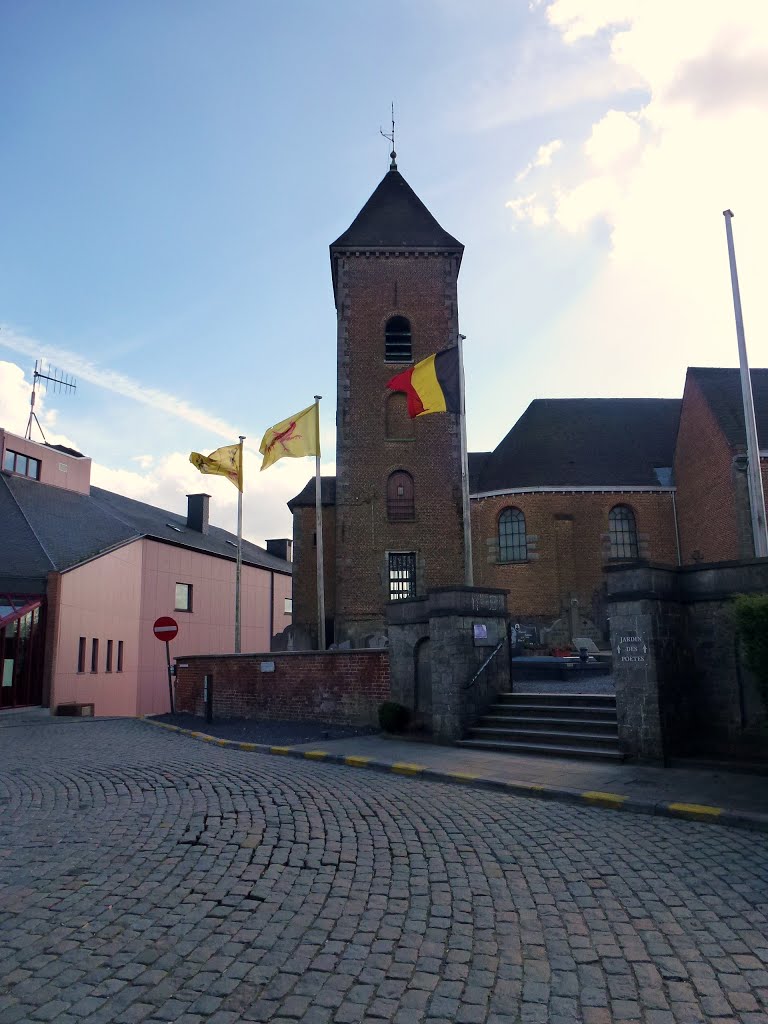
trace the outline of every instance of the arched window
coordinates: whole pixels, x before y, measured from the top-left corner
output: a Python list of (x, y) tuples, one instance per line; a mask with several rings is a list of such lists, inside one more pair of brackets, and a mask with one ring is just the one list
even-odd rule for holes
[(385, 332), (385, 362), (408, 363), (412, 361), (411, 325), (407, 318), (400, 316), (394, 316), (387, 321)]
[(617, 505), (609, 512), (610, 558), (615, 559), (638, 559), (638, 545), (636, 523), (634, 513), (627, 505)]
[(397, 521), (413, 520), (415, 516), (414, 482), (410, 474), (404, 471), (395, 471), (389, 477), (387, 483), (387, 510), (388, 520)]
[(387, 397), (385, 411), (385, 437), (390, 440), (397, 440), (414, 439), (414, 420), (408, 416), (407, 405), (407, 396), (401, 392), (393, 392)]
[(528, 556), (525, 518), (523, 512), (516, 508), (507, 508), (500, 514), (498, 523), (499, 541), (499, 562), (512, 562), (527, 561)]

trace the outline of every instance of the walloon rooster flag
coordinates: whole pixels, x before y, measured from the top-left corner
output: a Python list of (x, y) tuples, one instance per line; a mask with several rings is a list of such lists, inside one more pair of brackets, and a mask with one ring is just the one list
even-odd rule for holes
[(459, 352), (458, 347), (454, 346), (430, 356), (389, 380), (387, 387), (394, 391), (406, 393), (408, 415), (412, 418), (423, 415), (442, 412), (461, 413)]

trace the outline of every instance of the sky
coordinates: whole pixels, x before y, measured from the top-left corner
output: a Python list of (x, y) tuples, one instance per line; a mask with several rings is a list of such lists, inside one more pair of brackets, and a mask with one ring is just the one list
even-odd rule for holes
[(738, 361), (723, 212), (731, 207), (750, 363), (768, 367), (768, 292), (761, 279), (768, 222), (765, 182), (768, 151), (768, 5), (759, 0), (416, 0), (134, 0), (129, 4), (0, 0), (0, 204), (0, 426), (23, 435), (36, 358), (77, 378), (77, 393), (41, 393), (36, 410), (47, 440), (71, 445), (93, 458), (92, 483), (183, 514), (188, 492), (210, 491), (212, 523), (235, 530), (237, 490), (223, 477), (201, 476), (188, 462), (189, 451), (209, 452), (245, 434), (244, 536), (257, 543), (292, 533), (286, 502), (313, 476), (312, 460), (284, 459), (262, 474), (258, 446), (265, 429), (322, 396), (323, 473), (334, 472), (336, 339), (328, 244), (346, 229), (388, 168), (390, 104), (395, 103), (398, 168), (444, 228), (466, 245), (459, 283), (460, 330), (464, 333), (469, 450), (492, 450), (535, 397), (681, 396), (688, 365), (735, 366)]

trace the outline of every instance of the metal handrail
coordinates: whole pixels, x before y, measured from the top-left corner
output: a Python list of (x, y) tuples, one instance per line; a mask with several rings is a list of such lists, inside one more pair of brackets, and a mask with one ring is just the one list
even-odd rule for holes
[(464, 689), (467, 690), (472, 687), (483, 672), (488, 666), (498, 653), (504, 644), (506, 638), (503, 638), (465, 686)]

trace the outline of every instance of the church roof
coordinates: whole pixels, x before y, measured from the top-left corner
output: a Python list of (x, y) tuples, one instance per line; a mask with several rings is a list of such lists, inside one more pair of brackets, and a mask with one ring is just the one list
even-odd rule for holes
[[(287, 502), (288, 507), (291, 512), (298, 507), (315, 506), (315, 480), (313, 476), (298, 494)], [(321, 505), (326, 506), (334, 506), (336, 501), (336, 476), (321, 476)]]
[(473, 493), (500, 491), (513, 488), (562, 487), (658, 486), (669, 485), (669, 475), (655, 471), (672, 468), (681, 403), (679, 399), (541, 399), (533, 401), (496, 449), (485, 460), (473, 484)]
[[(740, 373), (739, 368), (689, 367), (687, 373), (687, 379), (693, 379), (698, 384), (726, 439), (732, 447), (745, 447), (746, 443)], [(768, 369), (750, 369), (758, 440), (761, 448), (768, 448)]]
[(351, 248), (402, 249), (434, 249), (463, 251), (463, 245), (454, 237), (444, 230), (396, 168), (391, 169), (384, 177), (347, 230), (332, 243), (331, 250)]

